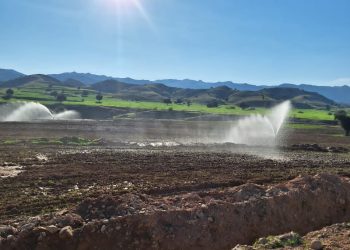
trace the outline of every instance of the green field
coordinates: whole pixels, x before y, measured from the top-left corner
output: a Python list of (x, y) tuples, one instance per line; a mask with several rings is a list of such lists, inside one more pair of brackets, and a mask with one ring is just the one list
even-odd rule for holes
[[(228, 105), (222, 105), (216, 108), (209, 108), (205, 105), (194, 103), (189, 106), (185, 104), (167, 104), (160, 102), (134, 101), (122, 100), (114, 97), (110, 94), (103, 94), (103, 99), (101, 103), (98, 103), (95, 98), (97, 92), (92, 90), (86, 89), (89, 93), (87, 97), (82, 97), (81, 94), (84, 89), (71, 88), (67, 87), (57, 86), (48, 87), (47, 85), (39, 83), (29, 84), (24, 87), (18, 88), (14, 88), (14, 95), (10, 100), (0, 99), (0, 102), (32, 101), (40, 102), (45, 105), (48, 105), (57, 103), (56, 98), (50, 95), (51, 92), (56, 91), (59, 93), (63, 92), (67, 96), (67, 100), (62, 103), (67, 106), (74, 105), (97, 106), (150, 110), (163, 110), (186, 111), (199, 112), (211, 114), (240, 115), (246, 115), (254, 113), (265, 113), (266, 109), (263, 108), (249, 109), (244, 110), (236, 106)], [(334, 118), (331, 112), (326, 110), (304, 109), (293, 109), (290, 114), (290, 117), (315, 120), (333, 120)], [(6, 89), (0, 89), (0, 95), (4, 97)]]

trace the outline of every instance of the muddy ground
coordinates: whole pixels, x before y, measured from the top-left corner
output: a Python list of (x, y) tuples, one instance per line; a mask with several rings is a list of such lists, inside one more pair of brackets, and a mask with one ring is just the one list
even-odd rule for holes
[[(138, 223), (133, 214), (152, 213), (152, 209), (140, 213), (143, 207), (148, 208), (154, 200), (170, 199), (198, 192), (212, 192), (217, 193), (249, 183), (263, 187), (284, 183), (302, 175), (312, 176), (322, 173), (331, 173), (341, 177), (350, 177), (350, 138), (343, 137), (341, 129), (330, 125), (315, 129), (284, 129), (276, 149), (260, 147), (248, 147), (230, 144), (211, 143), (206, 146), (203, 142), (216, 137), (227, 125), (226, 123), (170, 122), (121, 120), (113, 122), (80, 121), (68, 122), (0, 123), (0, 201), (0, 225), (22, 225), (33, 217), (65, 211), (78, 214), (84, 222), (111, 220), (116, 216), (118, 220), (131, 217), (132, 223)], [(92, 139), (103, 138), (100, 145), (92, 145), (88, 146), (32, 143), (33, 139), (44, 137), (49, 138), (73, 137), (78, 136)], [(233, 247), (235, 243), (249, 243), (261, 235), (254, 230), (250, 237), (242, 238), (242, 242), (238, 242), (230, 237), (223, 239), (228, 242), (216, 246)], [(124, 242), (119, 248), (116, 244), (114, 249), (147, 249), (146, 244), (134, 246), (135, 241), (129, 245)], [(198, 207), (198, 202), (205, 205), (206, 200), (189, 199), (187, 208)], [(309, 230), (314, 230), (334, 222), (342, 222), (331, 219), (317, 224)], [(12, 234), (1, 235), (4, 244), (10, 244), (12, 238), (4, 239)], [(36, 247), (38, 239), (27, 244), (29, 250)], [(164, 211), (170, 210), (166, 202), (158, 203), (157, 207), (164, 205)], [(127, 207), (112, 209), (124, 203), (124, 199), (128, 200)], [(5, 178), (11, 170), (16, 171), (14, 176)], [(130, 200), (135, 199), (137, 204), (130, 207)], [(166, 246), (167, 249), (178, 249), (181, 244), (176, 247)], [(59, 249), (59, 243), (48, 248)], [(186, 210), (185, 208), (175, 206), (177, 210)], [(198, 249), (192, 245), (186, 249)], [(155, 244), (147, 247), (158, 248)], [(202, 245), (200, 249), (209, 249)], [(89, 249), (90, 242), (87, 247), (80, 249)]]

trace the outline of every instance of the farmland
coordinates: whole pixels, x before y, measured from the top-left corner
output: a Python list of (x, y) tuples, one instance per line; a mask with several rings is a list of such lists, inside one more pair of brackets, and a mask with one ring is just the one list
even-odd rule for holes
[[(99, 107), (106, 107), (130, 109), (168, 111), (195, 112), (206, 114), (235, 115), (242, 116), (257, 113), (265, 114), (267, 109), (263, 108), (251, 108), (243, 109), (237, 106), (231, 105), (221, 105), (218, 107), (209, 108), (205, 105), (197, 103), (185, 104), (166, 104), (162, 102), (142, 101), (134, 101), (118, 99), (111, 94), (103, 93), (103, 99), (100, 103), (96, 101), (96, 96), (98, 92), (88, 89), (81, 89), (59, 86), (53, 86), (49, 88), (46, 84), (35, 83), (19, 88), (14, 89), (14, 96), (9, 100), (1, 100), (0, 102), (34, 101), (39, 102), (45, 105), (50, 105), (57, 104), (56, 98), (49, 94), (53, 92), (63, 93), (67, 96), (67, 100), (60, 103), (67, 107), (74, 106)], [(334, 118), (332, 110), (300, 109), (293, 109), (290, 115), (291, 118), (312, 120), (320, 120), (329, 121), (334, 120)], [(6, 89), (0, 89), (0, 95), (4, 96)], [(87, 93), (87, 96), (82, 96), (83, 91)]]

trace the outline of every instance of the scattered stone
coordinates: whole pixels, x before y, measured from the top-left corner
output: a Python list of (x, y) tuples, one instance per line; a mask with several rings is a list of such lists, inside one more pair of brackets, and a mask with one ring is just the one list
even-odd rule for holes
[(62, 228), (59, 233), (59, 237), (62, 239), (69, 239), (73, 237), (73, 232), (72, 227), (68, 226), (67, 226), (63, 228)]
[(214, 222), (214, 218), (210, 216), (209, 218), (208, 216), (208, 222), (213, 223)]
[(6, 239), (8, 242), (13, 242), (15, 239), (16, 238), (12, 235), (8, 235)]
[(268, 243), (268, 240), (265, 238), (259, 238), (256, 242), (256, 244), (259, 244), (264, 245)]
[(101, 233), (104, 233), (105, 232), (107, 227), (105, 226), (107, 225), (103, 225), (101, 228)]
[(237, 245), (231, 250), (254, 250), (254, 248), (250, 246), (244, 245)]
[(5, 237), (8, 235), (12, 234), (12, 235), (17, 233), (17, 229), (11, 226), (7, 226), (3, 225), (1, 226), (0, 227), (0, 236)]
[(297, 233), (293, 232), (289, 232), (291, 233), (287, 233), (279, 236), (277, 237), (282, 241), (287, 241), (297, 239), (299, 237), (300, 237)]
[(25, 232), (23, 231), (29, 231), (33, 230), (33, 229), (36, 225), (33, 223), (30, 223), (26, 224), (21, 227), (21, 231)]
[(45, 228), (47, 232), (50, 232), (48, 233), (53, 234), (59, 231), (59, 228), (55, 227), (57, 226), (51, 225)]
[(315, 240), (311, 242), (310, 248), (314, 250), (321, 250), (323, 249), (323, 245), (319, 240)]

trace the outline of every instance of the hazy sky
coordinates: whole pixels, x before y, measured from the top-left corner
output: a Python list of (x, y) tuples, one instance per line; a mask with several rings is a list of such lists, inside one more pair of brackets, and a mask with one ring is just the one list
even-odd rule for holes
[(187, 78), (211, 81), (224, 81), (245, 82), (259, 84), (275, 84), (284, 82), (341, 85), (350, 83), (350, 0), (137, 0), (97, 0), (0, 0), (0, 68), (12, 68), (25, 73), (58, 73), (66, 71), (88, 72), (123, 77), (127, 76), (139, 79)]

